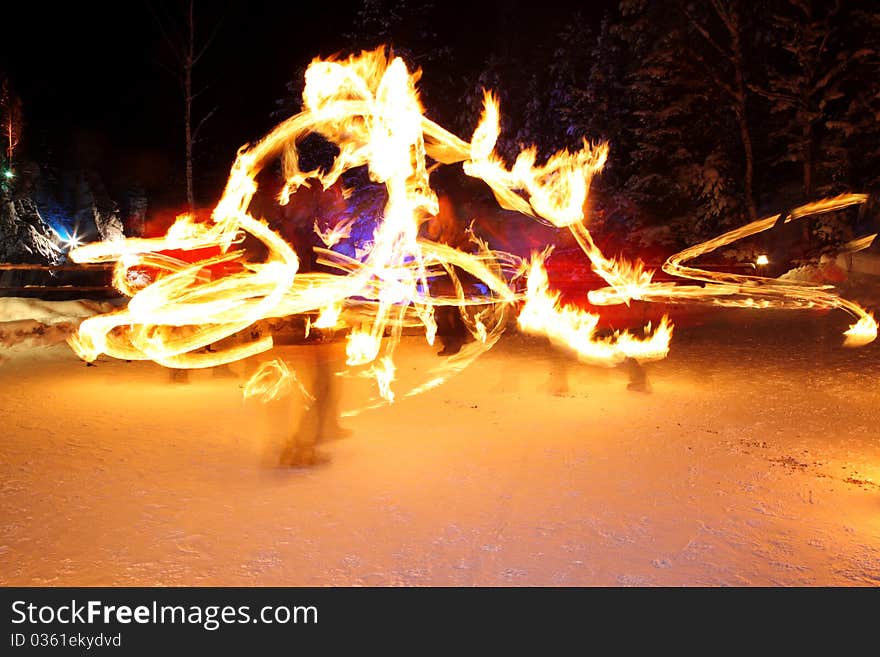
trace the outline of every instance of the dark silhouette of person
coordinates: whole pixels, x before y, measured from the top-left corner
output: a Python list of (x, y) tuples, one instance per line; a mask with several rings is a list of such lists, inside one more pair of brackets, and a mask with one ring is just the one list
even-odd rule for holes
[[(463, 251), (470, 251), (471, 242), (461, 222), (458, 218), (451, 200), (447, 195), (439, 195), (439, 211), (437, 215), (429, 219), (423, 226), (424, 233), (427, 238)], [(450, 356), (459, 352), (468, 339), (469, 333), (461, 314), (462, 310), (457, 305), (436, 305), (434, 311), (434, 315), (437, 326), (437, 334), (443, 348), (437, 353), (441, 356)], [(432, 290), (435, 294), (452, 297), (455, 293), (455, 287), (447, 275), (432, 282)], [(464, 285), (467, 281), (467, 277), (459, 268), (455, 268), (456, 275)]]
[[(340, 379), (336, 374), (344, 368), (345, 358), (344, 342), (340, 340), (340, 327), (316, 328), (312, 327), (309, 332), (308, 351), (311, 357), (312, 373), (309, 390), (313, 397), (282, 450), (279, 461), (281, 466), (296, 467), (306, 467), (320, 464), (330, 460), (327, 456), (317, 451), (317, 444), (347, 437), (352, 431), (341, 426), (339, 404), (341, 393)], [(318, 244), (310, 221), (294, 220), (287, 227), (286, 239), (292, 244), (300, 260), (300, 273), (322, 270), (313, 248)]]
[(809, 224), (804, 222), (788, 221), (791, 216), (791, 209), (781, 213), (771, 229), (769, 229), (763, 243), (769, 263), (763, 267), (763, 275), (769, 278), (777, 278), (791, 269), (799, 258), (804, 256), (809, 246)]
[(629, 380), (627, 386), (627, 390), (638, 392), (650, 392), (651, 390), (646, 371), (643, 365), (636, 359), (628, 356), (621, 365), (626, 369)]
[(312, 374), (310, 390), (313, 397), (300, 419), (298, 426), (284, 446), (280, 458), (280, 465), (295, 467), (304, 467), (326, 462), (329, 458), (317, 451), (317, 444), (348, 437), (352, 432), (339, 424), (340, 413), (339, 409), (340, 387), (337, 372), (342, 369), (345, 358), (343, 343), (337, 339), (337, 329), (330, 329), (312, 329), (313, 340), (308, 349), (312, 357)]

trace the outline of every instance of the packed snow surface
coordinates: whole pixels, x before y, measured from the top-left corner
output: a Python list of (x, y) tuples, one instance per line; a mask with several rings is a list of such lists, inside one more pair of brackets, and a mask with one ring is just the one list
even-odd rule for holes
[[(92, 585), (719, 586), (880, 586), (880, 347), (842, 348), (845, 314), (718, 310), (675, 329), (668, 359), (646, 366), (650, 392), (628, 390), (628, 371), (585, 366), (540, 340), (512, 332), (470, 368), (435, 390), (342, 420), (352, 436), (320, 445), (328, 461), (312, 468), (280, 468), (277, 458), (304, 405), (298, 394), (267, 404), (243, 400), (241, 386), (261, 360), (282, 356), (307, 379), (311, 345), (293, 343), (232, 367), (235, 378), (195, 370), (187, 383), (172, 382), (168, 371), (151, 362), (125, 362), (102, 357), (89, 368), (55, 335), (32, 335), (27, 344), (8, 339), (0, 352), (0, 585)], [(407, 336), (397, 353), (398, 389), (404, 390), (441, 357), (422, 338)], [(372, 390), (367, 380), (344, 383), (343, 408), (357, 406)]]

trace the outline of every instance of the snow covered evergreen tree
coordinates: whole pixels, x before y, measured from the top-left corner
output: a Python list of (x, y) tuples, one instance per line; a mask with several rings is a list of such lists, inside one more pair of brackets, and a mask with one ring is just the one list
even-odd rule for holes
[(847, 175), (845, 181), (851, 189), (880, 194), (880, 87), (877, 82), (880, 78), (880, 13), (864, 8), (854, 8), (848, 15), (849, 23), (844, 34), (844, 46), (850, 50), (856, 49), (857, 60), (850, 65), (838, 87), (844, 95), (832, 105), (834, 110), (825, 120), (824, 125), (827, 131), (821, 152), (824, 158), (821, 170), (827, 175), (819, 184), (829, 177), (834, 180), (834, 170), (845, 171)]
[(629, 169), (625, 184), (628, 193), (655, 220), (663, 221), (688, 215), (692, 220), (687, 232), (692, 235), (703, 232), (703, 225), (724, 210), (723, 184), (726, 179), (724, 142), (719, 140), (720, 131), (703, 70), (688, 55), (688, 34), (683, 14), (669, 11), (665, 3), (636, 0), (621, 3), (623, 22), (619, 31), (629, 50), (631, 66), (627, 75), (631, 97), (632, 113), (628, 120), (632, 136)]
[[(876, 57), (877, 51), (861, 42), (870, 32), (859, 28), (856, 14), (839, 0), (831, 3), (808, 0), (782, 0), (774, 7), (772, 36), (767, 44), (769, 65), (766, 84), (751, 87), (770, 101), (770, 111), (781, 119), (773, 136), (779, 147), (776, 163), (790, 162), (799, 165), (801, 190), (804, 200), (842, 191), (850, 186), (852, 165), (846, 135), (855, 131), (857, 125), (862, 128), (869, 115), (865, 110), (870, 103), (870, 92), (856, 82), (866, 74), (865, 68)], [(854, 30), (863, 33), (857, 38)]]

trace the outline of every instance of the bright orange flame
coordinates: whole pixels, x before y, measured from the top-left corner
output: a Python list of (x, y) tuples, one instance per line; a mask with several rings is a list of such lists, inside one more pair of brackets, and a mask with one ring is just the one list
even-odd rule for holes
[(871, 313), (867, 313), (848, 329), (844, 334), (846, 336), (844, 346), (854, 347), (863, 346), (875, 340), (877, 336), (877, 325), (876, 321)]
[[(426, 381), (410, 389), (405, 396), (432, 389), (497, 343), (515, 303), (525, 300), (518, 321), (522, 328), (568, 345), (584, 360), (612, 365), (626, 358), (649, 360), (666, 356), (673, 326), (666, 319), (640, 339), (626, 332), (603, 338), (596, 333), (598, 316), (563, 306), (550, 290), (540, 257), (527, 264), (474, 238), (475, 254), (418, 237), (420, 224), (439, 212), (438, 198), (430, 186), (428, 160), (438, 164), (461, 163), (466, 174), (486, 181), (501, 206), (570, 230), (597, 272), (610, 286), (588, 294), (593, 304), (627, 303), (633, 299), (773, 307), (841, 307), (859, 319), (847, 333), (850, 344), (865, 344), (876, 337), (876, 321), (856, 304), (839, 298), (826, 288), (687, 268), (682, 262), (773, 226), (776, 216), (760, 220), (673, 256), (663, 267), (670, 274), (703, 282), (705, 286), (657, 284), (642, 264), (607, 259), (592, 240), (583, 214), (593, 176), (601, 170), (608, 156), (607, 145), (592, 146), (585, 141), (580, 151), (560, 151), (538, 166), (536, 148), (523, 149), (509, 169), (494, 149), (501, 127), (497, 98), (486, 92), (482, 118), (468, 143), (425, 117), (416, 87), (421, 72), (410, 73), (403, 61), (380, 48), (343, 59), (314, 60), (307, 70), (302, 112), (284, 121), (258, 143), (241, 149), (208, 224), (182, 215), (163, 237), (90, 244), (70, 252), (76, 262), (115, 261), (114, 285), (131, 299), (124, 310), (84, 320), (69, 344), (89, 362), (103, 353), (123, 359), (149, 359), (172, 368), (212, 367), (263, 352), (273, 347), (269, 337), (217, 349), (216, 342), (237, 335), (260, 319), (320, 312), (314, 326), (343, 327), (342, 317), (359, 317), (347, 338), (347, 364), (360, 369), (347, 374), (375, 378), (380, 404), (394, 399), (394, 351), (405, 327), (421, 326), (429, 344), (436, 334), (435, 307), (457, 305), (476, 340), (426, 373)], [(297, 255), (281, 236), (247, 212), (257, 188), (256, 176), (272, 159), (281, 157), (286, 182), (277, 200), (285, 205), (300, 186), (319, 184), (326, 190), (347, 170), (365, 166), (372, 180), (387, 187), (387, 203), (364, 261), (353, 260), (327, 249), (318, 249), (322, 262), (340, 273), (300, 272)], [(309, 133), (319, 134), (340, 148), (333, 165), (326, 171), (301, 171), (296, 143)], [(247, 396), (276, 397), (293, 376), (281, 360), (262, 366), (244, 389)], [(864, 202), (865, 195), (848, 195), (795, 209), (792, 219)], [(268, 253), (264, 262), (249, 261), (246, 252), (233, 249), (248, 233), (264, 244)], [(329, 248), (349, 233), (351, 222), (317, 233)], [(174, 249), (194, 253), (206, 248), (213, 254), (188, 263), (161, 253)], [(524, 268), (529, 275), (526, 294), (515, 293), (509, 280)], [(463, 286), (457, 271), (481, 282), (487, 292), (479, 294)], [(156, 272), (154, 280), (137, 275), (145, 269)], [(453, 294), (434, 293), (441, 288), (454, 290)], [(435, 285), (445, 277), (452, 285)]]
[(322, 308), (319, 315), (312, 325), (314, 328), (323, 329), (328, 329), (335, 328), (340, 325), (341, 303), (335, 303)]
[(649, 324), (646, 330), (647, 336), (641, 340), (628, 332), (618, 333), (604, 338), (600, 337), (597, 330), (599, 315), (561, 304), (558, 293), (551, 293), (546, 270), (543, 263), (543, 255), (533, 254), (528, 270), (526, 301), (518, 316), (519, 326), (527, 332), (547, 335), (552, 342), (573, 349), (581, 361), (604, 365), (615, 365), (629, 357), (641, 361), (658, 360), (666, 357), (673, 328), (665, 315), (653, 333)]

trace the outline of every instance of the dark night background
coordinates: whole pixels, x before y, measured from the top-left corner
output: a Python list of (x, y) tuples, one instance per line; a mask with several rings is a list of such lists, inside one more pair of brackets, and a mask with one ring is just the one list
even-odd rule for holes
[[(174, 178), (182, 182), (183, 134), (182, 100), (177, 82), (163, 66), (172, 62), (152, 10), (173, 7), (175, 3), (139, 0), (131, 2), (64, 3), (50, 9), (36, 3), (19, 3), (3, 12), (10, 27), (0, 47), (0, 72), (6, 72), (22, 101), (26, 125), (22, 147), (31, 156), (69, 161), (85, 150), (107, 172), (134, 174), (156, 194), (173, 198)], [(195, 119), (216, 107), (216, 113), (206, 122), (197, 149), (197, 187), (204, 203), (219, 193), (238, 147), (267, 133), (281, 118), (277, 102), (286, 98), (296, 105), (286, 85), (300, 75), (312, 58), (347, 50), (357, 39), (358, 13), (366, 2), (271, 2), (264, 0), (196, 1), (196, 39), (202, 43), (216, 30), (216, 35), (194, 71), (194, 86), (205, 89), (194, 105)], [(457, 57), (474, 57), (474, 63), (485, 60), (496, 27), (516, 16), (529, 16), (525, 31), (538, 32), (559, 22), (566, 7), (523, 8), (512, 2), (452, 3), (431, 9), (437, 21), (433, 27)], [(378, 44), (381, 39), (366, 38), (363, 45)], [(407, 25), (403, 32), (418, 30), (423, 26)]]
[[(205, 91), (193, 102), (194, 123), (213, 109), (194, 148), (196, 205), (208, 207), (218, 198), (238, 147), (265, 134), (282, 118), (297, 111), (302, 72), (312, 58), (386, 43), (425, 71), (420, 86), (428, 115), (466, 139), (478, 120), (482, 86), (500, 93), (503, 120), (499, 151), (511, 158), (523, 144), (538, 144), (541, 155), (580, 145), (582, 137), (611, 142), (610, 161), (596, 186), (596, 228), (629, 235), (658, 226), (665, 242), (693, 243), (766, 212), (841, 191), (876, 191), (880, 185), (880, 93), (876, 90), (880, 72), (880, 14), (868, 0), (834, 1), (778, 0), (708, 2), (629, 0), (588, 3), (355, 1), (328, 3), (205, 0), (195, 3), (196, 42), (203, 43), (216, 27), (216, 35), (194, 70), (194, 86)], [(185, 205), (183, 103), (178, 83), (162, 66), (172, 63), (154, 12), (178, 13), (185, 0), (141, 0), (123, 3), (17, 4), (4, 8), (0, 68), (23, 103), (24, 131), (16, 158), (59, 170), (89, 169), (99, 172), (111, 195), (133, 183), (145, 189), (151, 211)], [(842, 240), (846, 231), (814, 225), (813, 229)]]
[[(50, 157), (69, 158), (79, 141), (99, 150), (98, 160), (108, 168), (135, 173), (156, 193), (166, 192), (176, 177), (181, 184), (177, 194), (182, 194), (183, 124), (182, 101), (178, 83), (161, 65), (172, 61), (148, 3), (141, 0), (132, 2), (60, 4), (50, 12), (33, 2), (16, 7), (15, 28), (4, 42), (0, 69), (8, 71), (25, 106), (27, 151)], [(210, 183), (203, 193), (216, 192), (217, 177), (232, 164), (237, 147), (264, 134), (276, 121), (270, 116), (277, 100), (286, 93), (285, 84), (308, 59), (320, 52), (329, 53), (343, 45), (339, 36), (346, 10), (318, 2), (305, 9), (294, 3), (231, 0), (227, 2), (197, 2), (196, 37), (204, 40), (217, 28), (216, 35), (194, 73), (196, 87), (207, 87), (194, 106), (196, 115), (218, 108), (203, 128), (203, 140), (197, 149), (199, 181)]]

